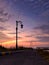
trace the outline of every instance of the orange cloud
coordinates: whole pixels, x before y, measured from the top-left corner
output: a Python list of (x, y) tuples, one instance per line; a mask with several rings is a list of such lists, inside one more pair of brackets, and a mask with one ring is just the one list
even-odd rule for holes
[(16, 41), (14, 40), (10, 40), (12, 41), (7, 41), (2, 44), (2, 46), (7, 47), (5, 48), (15, 47), (16, 43)]

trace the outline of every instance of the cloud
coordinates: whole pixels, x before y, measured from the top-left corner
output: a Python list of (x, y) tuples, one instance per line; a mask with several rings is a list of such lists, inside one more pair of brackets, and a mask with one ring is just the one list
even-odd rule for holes
[(49, 42), (49, 36), (37, 36), (37, 38), (38, 38), (40, 42)]
[(0, 16), (8, 16), (8, 13), (6, 12), (2, 9), (0, 9)]
[(4, 10), (3, 11), (0, 7), (0, 15), (2, 15)]
[(9, 20), (11, 16), (7, 11), (6, 13), (6, 10), (2, 8), (0, 8), (0, 22), (5, 22)]
[[(49, 42), (49, 24), (45, 25), (41, 25), (34, 28), (35, 31), (38, 31), (36, 35), (36, 37), (38, 40), (38, 42)], [(39, 34), (38, 35), (38, 33), (39, 33)]]
[(23, 38), (19, 36), (18, 39), (21, 40)]
[(10, 34), (16, 34), (16, 32), (10, 32), (12, 33), (7, 33)]
[(4, 27), (0, 26), (0, 30), (4, 31), (2, 30), (8, 30)]
[(8, 36), (1, 32), (0, 33), (0, 40), (6, 40), (10, 39)]
[(49, 34), (49, 25), (40, 25), (42, 26), (38, 26), (33, 29), (37, 30), (41, 30), (43, 34), (44, 33)]
[(23, 41), (29, 43), (37, 42), (39, 41), (30, 40), (28, 41)]
[(27, 38), (34, 36), (32, 35), (27, 35), (24, 37), (29, 37)]
[(0, 17), (0, 22), (5, 22), (9, 20), (2, 18), (1, 19)]
[(35, 1), (33, 0), (25, 0), (23, 1), (30, 2)]
[[(40, 15), (42, 13), (47, 10), (49, 10), (49, 0), (10, 0), (10, 5), (12, 1), (12, 4), (16, 5), (15, 4), (17, 3), (19, 7), (20, 4), (20, 8), (23, 8), (23, 6), (25, 10), (26, 9), (28, 13), (28, 8), (29, 10), (29, 11), (36, 15)], [(26, 7), (26, 5), (27, 5), (27, 6)]]
[(30, 3), (29, 3), (32, 8), (32, 12), (35, 14), (39, 15), (45, 11), (49, 10), (49, 0), (30, 0)]

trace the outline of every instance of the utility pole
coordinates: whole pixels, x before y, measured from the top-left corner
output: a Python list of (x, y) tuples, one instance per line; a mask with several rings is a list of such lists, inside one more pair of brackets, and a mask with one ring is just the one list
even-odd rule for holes
[(21, 28), (23, 28), (23, 25), (21, 21), (16, 21), (16, 50), (18, 50), (18, 23), (20, 23), (21, 24)]

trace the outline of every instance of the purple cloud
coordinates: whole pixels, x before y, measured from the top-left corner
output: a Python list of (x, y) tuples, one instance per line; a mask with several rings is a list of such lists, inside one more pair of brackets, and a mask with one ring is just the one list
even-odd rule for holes
[(41, 30), (43, 34), (44, 33), (49, 34), (49, 25), (40, 25), (42, 26), (38, 26), (33, 29), (37, 30)]
[(40, 42), (49, 42), (49, 36), (37, 36), (37, 38), (38, 38)]
[(8, 30), (4, 27), (0, 26), (0, 30), (4, 31), (2, 30)]

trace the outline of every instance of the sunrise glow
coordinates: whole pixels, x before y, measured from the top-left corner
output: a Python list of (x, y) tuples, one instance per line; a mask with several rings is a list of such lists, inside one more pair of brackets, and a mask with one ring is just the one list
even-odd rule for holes
[(22, 1), (18, 0), (0, 0), (0, 45), (1, 45), (8, 48), (15, 47), (16, 47), (16, 20), (19, 21), (19, 20), (22, 21), (22, 22), (24, 26), (22, 30), (20, 24), (18, 26), (18, 46), (30, 47), (34, 48), (32, 47), (46, 47), (44, 46), (48, 47), (49, 45), (49, 1), (46, 2), (43, 0), (44, 1), (40, 0), (39, 1), (33, 0), (22, 0), (24, 1), (20, 0)]

